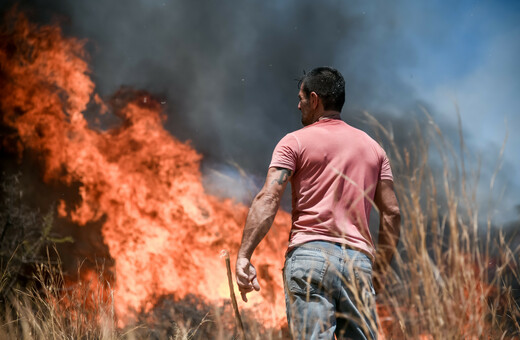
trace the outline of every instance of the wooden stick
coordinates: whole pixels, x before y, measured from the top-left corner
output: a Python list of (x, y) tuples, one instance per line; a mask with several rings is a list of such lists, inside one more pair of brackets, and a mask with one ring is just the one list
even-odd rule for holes
[(239, 330), (240, 340), (246, 340), (245, 333), (241, 317), (240, 315), (236, 298), (234, 291), (234, 288), (230, 263), (230, 258), (229, 254), (227, 250), (222, 250), (221, 256), (225, 258), (226, 266), (227, 270), (228, 282), (230, 291), (230, 295), (234, 311), (235, 319), (237, 326)]

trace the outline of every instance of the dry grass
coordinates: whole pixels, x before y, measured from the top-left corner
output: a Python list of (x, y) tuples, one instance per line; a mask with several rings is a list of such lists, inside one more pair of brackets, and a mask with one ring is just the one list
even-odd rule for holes
[[(464, 157), (459, 155), (446, 141), (439, 128), (425, 111), (429, 124), (429, 129), (416, 129), (416, 144), (409, 149), (400, 150), (395, 143), (391, 134), (372, 117), (367, 114), (368, 119), (382, 138), (391, 146), (389, 153), (394, 171), (397, 175), (396, 190), (402, 213), (402, 228), (399, 253), (396, 257), (392, 272), (385, 276), (386, 290), (378, 297), (380, 320), (387, 338), (428, 339), (476, 339), (485, 338), (500, 339), (520, 336), (520, 309), (514, 295), (518, 296), (520, 291), (513, 292), (513, 287), (519, 288), (519, 244), (510, 244), (499, 229), (494, 229), (490, 216), (484, 223), (480, 217), (476, 201), (478, 176), (471, 178), (466, 172)], [(433, 172), (428, 157), (436, 152), (442, 162), (442, 174)], [(465, 148), (462, 136), (459, 141), (462, 156)], [(430, 151), (429, 144), (432, 140), (437, 148)]]
[[(402, 225), (399, 251), (390, 270), (383, 278), (385, 289), (377, 296), (379, 323), (386, 339), (508, 339), (520, 337), (520, 311), (518, 298), (520, 285), (519, 243), (513, 244), (500, 230), (493, 227), (491, 217), (480, 219), (476, 198), (477, 179), (467, 175), (464, 161), (446, 141), (438, 127), (432, 122), (427, 130), (417, 127), (416, 143), (409, 148), (399, 149), (389, 132), (372, 117), (367, 115), (368, 120), (382, 140), (389, 145), (389, 152), (396, 180), (395, 185), (402, 213)], [(183, 315), (174, 313), (154, 331), (148, 325), (123, 330), (116, 328), (110, 285), (90, 285), (84, 282), (68, 289), (58, 265), (51, 263), (43, 263), (36, 267), (33, 285), (13, 290), (0, 313), (0, 338), (4, 339), (197, 339), (201, 338), (230, 339), (237, 335), (230, 329), (229, 323), (231, 310), (208, 306), (207, 315), (194, 323), (174, 319)], [(248, 339), (279, 339), (283, 337), (281, 332), (267, 332), (246, 316), (245, 323)], [(434, 151), (441, 161), (441, 173), (432, 170), (430, 156)], [(460, 148), (465, 149), (462, 137)], [(435, 150), (430, 149), (430, 143), (434, 144)]]
[(5, 339), (117, 339), (113, 307), (106, 295), (104, 288), (84, 282), (73, 287), (66, 284), (59, 263), (49, 261), (46, 263), (41, 263), (35, 266), (33, 280), (26, 286), (22, 288), (14, 288), (9, 294), (0, 318), (0, 338)]

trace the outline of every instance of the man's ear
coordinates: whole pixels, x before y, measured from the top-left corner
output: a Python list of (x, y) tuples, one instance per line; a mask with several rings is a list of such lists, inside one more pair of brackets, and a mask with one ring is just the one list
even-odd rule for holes
[(316, 92), (312, 91), (314, 92), (311, 92), (309, 98), (310, 96), (310, 103), (312, 108), (315, 109), (318, 107), (319, 103), (319, 98)]

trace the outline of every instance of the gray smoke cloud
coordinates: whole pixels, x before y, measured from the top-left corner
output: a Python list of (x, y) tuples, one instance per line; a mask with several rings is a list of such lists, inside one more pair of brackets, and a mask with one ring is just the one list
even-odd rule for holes
[(286, 133), (300, 127), (297, 100), (296, 78), (301, 76), (303, 71), (319, 65), (335, 65), (347, 78), (348, 94), (345, 118), (353, 110), (382, 108), (382, 104), (400, 106), (403, 98), (412, 98), (411, 89), (406, 87), (396, 74), (398, 58), (381, 57), (399, 51), (404, 54), (411, 54), (402, 42), (400, 47), (396, 46), (395, 30), (391, 29), (391, 23), (378, 23), (374, 30), (375, 18), (367, 18), (365, 13), (343, 2), (329, 1), (318, 4), (313, 1), (291, 1), (280, 3), (221, 1), (155, 1), (131, 0), (122, 5), (119, 1), (53, 2), (54, 11), (42, 3), (26, 3), (29, 8), (47, 7), (48, 16), (53, 12), (68, 19), (63, 26), (67, 34), (88, 39), (92, 58), (93, 77), (100, 93), (107, 96), (113, 93), (123, 84), (165, 95), (168, 128), (181, 139), (191, 139), (198, 150), (212, 157), (233, 159), (252, 172), (266, 169), (266, 160), (278, 140)]
[[(410, 143), (410, 119), (421, 116), (419, 105), (426, 106), (449, 141), (458, 142), (458, 128), (435, 112), (435, 103), (427, 103), (419, 96), (400, 70), (414, 67), (419, 56), (410, 35), (415, 34), (432, 35), (429, 25), (434, 20), (423, 12), (425, 23), (420, 32), (408, 32), (405, 25), (417, 20), (415, 6), (405, 1), (392, 2), (316, 1), (301, 0), (283, 1), (226, 1), (204, 0), (197, 1), (109, 0), (76, 1), (56, 0), (51, 3), (37, 0), (18, 2), (19, 9), (30, 9), (32, 19), (45, 23), (57, 16), (66, 34), (87, 39), (91, 60), (93, 78), (101, 95), (108, 97), (123, 85), (144, 89), (161, 97), (168, 119), (165, 126), (180, 140), (191, 140), (194, 147), (205, 156), (205, 173), (229, 186), (243, 180), (229, 181), (215, 175), (214, 170), (223, 171), (226, 178), (240, 177), (241, 169), (251, 176), (246, 188), (249, 194), (253, 183), (259, 186), (267, 168), (273, 148), (283, 135), (300, 127), (300, 117), (297, 108), (297, 78), (306, 70), (323, 65), (334, 66), (342, 72), (347, 82), (347, 100), (342, 116), (345, 121), (363, 127), (358, 118), (363, 110), (370, 112), (392, 129), (396, 140), (401, 146)], [(496, 184), (518, 188), (518, 181), (503, 175)], [(507, 200), (519, 202), (517, 194), (508, 194)], [(507, 174), (515, 166), (506, 162), (503, 166)], [(472, 145), (467, 145), (470, 154), (477, 153)], [(1, 6), (2, 12), (13, 4), (5, 3)], [(251, 196), (234, 192), (240, 198)], [(492, 146), (491, 150), (498, 150), (500, 146)], [(209, 179), (208, 188), (215, 182)], [(423, 119), (421, 124), (429, 124)]]

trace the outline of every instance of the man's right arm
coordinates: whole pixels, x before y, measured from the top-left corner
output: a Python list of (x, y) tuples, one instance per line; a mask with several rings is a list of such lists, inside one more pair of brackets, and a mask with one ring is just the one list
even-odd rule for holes
[(374, 271), (376, 275), (376, 280), (380, 274), (381, 275), (385, 273), (389, 265), (396, 250), (399, 238), (401, 217), (397, 199), (393, 187), (393, 181), (389, 180), (380, 180), (376, 188), (374, 200), (377, 207), (380, 213), (380, 224), (378, 242), (376, 252), (376, 259)]
[(258, 291), (260, 288), (256, 275), (256, 270), (250, 261), (254, 250), (270, 229), (279, 207), (281, 198), (292, 175), (292, 171), (288, 169), (270, 166), (264, 186), (254, 200), (249, 211), (243, 233), (241, 245), (237, 255), (236, 270), (237, 283), (243, 299), (247, 303), (246, 294), (254, 289)]

